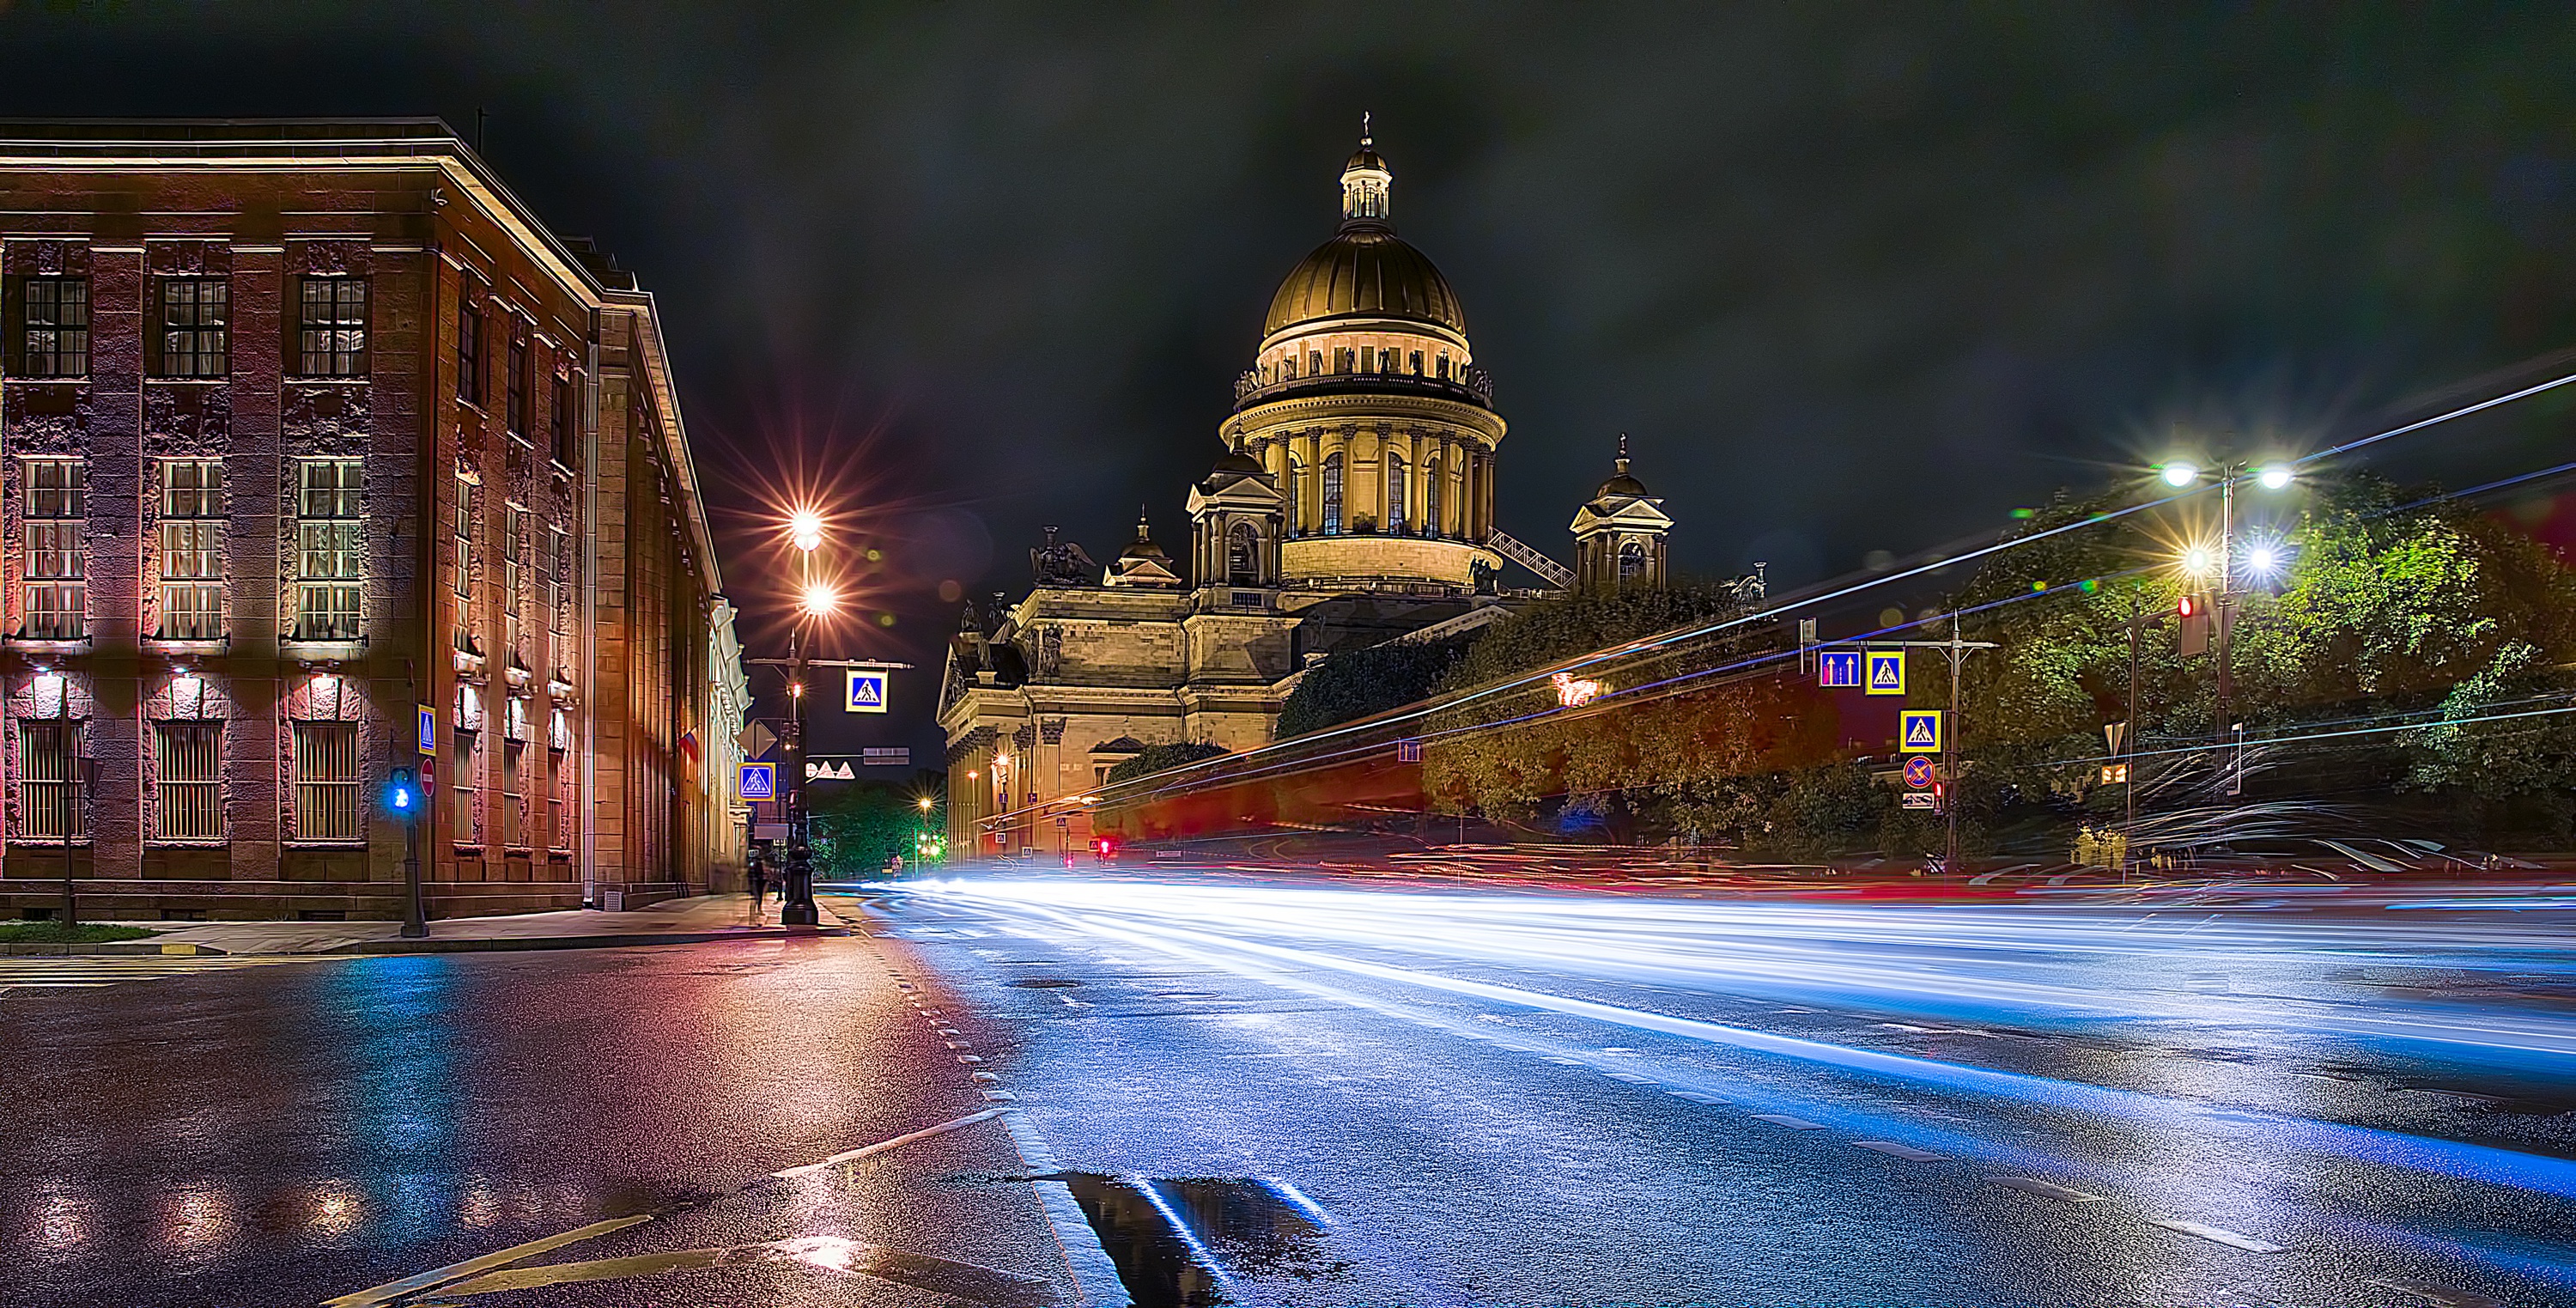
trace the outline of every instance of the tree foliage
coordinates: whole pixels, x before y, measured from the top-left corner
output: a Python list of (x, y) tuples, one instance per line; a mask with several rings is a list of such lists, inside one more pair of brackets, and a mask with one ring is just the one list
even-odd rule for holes
[(1440, 678), (1460, 656), (1464, 641), (1446, 641), (1415, 644), (1385, 644), (1336, 654), (1304, 674), (1282, 707), (1275, 730), (1280, 738), (1310, 733), (1426, 699)]
[[(940, 831), (944, 822), (937, 805), (945, 790), (945, 773), (925, 769), (906, 782), (866, 779), (843, 782), (808, 783), (806, 794), (811, 818), (812, 843), (818, 874), (833, 877), (871, 875), (883, 869), (897, 855), (910, 862), (916, 855), (916, 838), (922, 831)], [(925, 797), (933, 799), (934, 808), (925, 815), (918, 802)]]

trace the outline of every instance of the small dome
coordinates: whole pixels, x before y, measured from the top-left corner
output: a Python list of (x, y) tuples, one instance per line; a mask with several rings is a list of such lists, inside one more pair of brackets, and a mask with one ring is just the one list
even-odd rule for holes
[(1169, 556), (1149, 538), (1149, 521), (1140, 513), (1136, 537), (1119, 556), (1120, 560), (1144, 560), (1167, 561)]
[(1266, 337), (1289, 327), (1347, 316), (1411, 319), (1465, 333), (1465, 319), (1456, 294), (1431, 261), (1384, 226), (1366, 224), (1349, 227), (1308, 255), (1281, 283), (1269, 311), (1263, 332)]
[(1212, 471), (1217, 474), (1237, 474), (1258, 475), (1267, 471), (1260, 462), (1239, 449), (1233, 449), (1216, 461)]
[(1650, 494), (1644, 484), (1630, 473), (1631, 464), (1627, 434), (1623, 432), (1619, 438), (1613, 476), (1602, 483), (1596, 493), (1596, 499), (1618, 495), (1645, 498)]
[(1344, 170), (1345, 174), (1357, 171), (1372, 171), (1384, 173), (1392, 173), (1385, 162), (1373, 149), (1366, 138), (1347, 162)]

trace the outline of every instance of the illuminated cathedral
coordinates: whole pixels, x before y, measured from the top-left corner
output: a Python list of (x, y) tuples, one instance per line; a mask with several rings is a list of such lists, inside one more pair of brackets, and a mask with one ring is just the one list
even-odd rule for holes
[[(1507, 431), (1486, 372), (1477, 364), (1458, 296), (1430, 260), (1398, 236), (1391, 215), (1393, 174), (1366, 135), (1343, 169), (1340, 228), (1285, 277), (1272, 299), (1252, 363), (1236, 380), (1234, 409), (1218, 428), (1226, 453), (1186, 493), (1189, 540), (1177, 556), (1157, 544), (1143, 515), (1124, 550), (1104, 566), (1052, 531), (1031, 555), (1033, 586), (1023, 598), (968, 610), (946, 657), (938, 716), (947, 739), (952, 849), (990, 853), (1078, 846), (1087, 835), (1080, 797), (1150, 745), (1202, 742), (1235, 752), (1270, 742), (1280, 709), (1306, 670), (1337, 653), (1384, 643), (1459, 637), (1550, 593), (1665, 585), (1665, 538), (1673, 522), (1632, 473), (1623, 436), (1613, 474), (1575, 514), (1572, 570), (1499, 530), (1493, 522), (1498, 451)], [(1535, 584), (1505, 586), (1507, 565)]]

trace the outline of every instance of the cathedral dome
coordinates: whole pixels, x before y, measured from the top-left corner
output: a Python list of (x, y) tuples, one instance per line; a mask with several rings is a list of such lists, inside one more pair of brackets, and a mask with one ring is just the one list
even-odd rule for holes
[(1347, 317), (1407, 319), (1437, 325), (1463, 335), (1466, 323), (1455, 292), (1431, 261), (1396, 235), (1391, 222), (1391, 171), (1374, 149), (1365, 127), (1359, 148), (1347, 161), (1342, 176), (1343, 222), (1336, 236), (1311, 252), (1284, 280), (1275, 295), (1264, 328), (1265, 338), (1295, 326)]
[(1290, 327), (1342, 317), (1414, 319), (1464, 333), (1467, 326), (1456, 294), (1432, 262), (1381, 222), (1355, 222), (1308, 255), (1281, 283), (1268, 313), (1263, 335), (1270, 336)]
[(1618, 441), (1618, 454), (1614, 461), (1614, 475), (1602, 483), (1596, 493), (1595, 500), (1613, 496), (1646, 497), (1650, 494), (1644, 484), (1632, 475), (1627, 433), (1622, 432)]

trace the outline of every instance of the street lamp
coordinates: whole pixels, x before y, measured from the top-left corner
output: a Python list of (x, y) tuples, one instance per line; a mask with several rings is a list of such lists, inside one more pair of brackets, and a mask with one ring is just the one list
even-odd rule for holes
[(810, 816), (804, 796), (804, 762), (803, 738), (808, 697), (805, 693), (807, 638), (813, 623), (836, 612), (839, 600), (834, 588), (813, 576), (813, 555), (822, 543), (823, 522), (820, 513), (808, 507), (792, 511), (788, 524), (790, 538), (800, 557), (799, 619), (792, 625), (789, 661), (791, 711), (786, 749), (791, 756), (787, 770), (789, 831), (784, 886), (779, 919), (782, 925), (818, 925), (820, 916), (812, 894), (813, 869), (810, 839)]
[[(2273, 493), (2285, 490), (2297, 480), (2292, 464), (2275, 460), (2258, 468), (2240, 459), (2208, 470), (2221, 491), (2221, 524), (2214, 559), (2200, 546), (2185, 551), (2181, 562), (2186, 573), (2202, 577), (2214, 570), (2218, 580), (2215, 615), (2217, 654), (2216, 728), (2223, 740), (2231, 730), (2233, 597), (2240, 569), (2234, 541), (2233, 506), (2237, 485), (2247, 480)], [(2277, 544), (2256, 544), (2242, 561), (2242, 572), (2267, 581), (2281, 568), (2285, 554)], [(2204, 471), (2190, 460), (2177, 458), (2160, 465), (2158, 475), (2167, 485), (2179, 489), (2197, 483)], [(2241, 793), (2240, 776), (2230, 779), (2229, 794)]]

